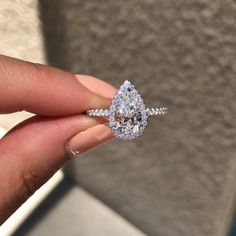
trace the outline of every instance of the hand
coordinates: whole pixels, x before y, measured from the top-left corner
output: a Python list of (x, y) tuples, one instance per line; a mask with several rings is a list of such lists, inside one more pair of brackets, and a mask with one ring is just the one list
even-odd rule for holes
[(0, 113), (8, 113), (25, 110), (37, 114), (37, 115), (23, 122), (15, 127), (0, 140), (0, 223), (4, 222), (18, 207), (56, 172), (70, 157), (67, 152), (69, 150), (73, 153), (78, 154), (85, 151), (106, 141), (113, 137), (109, 128), (105, 123), (105, 119), (97, 119), (89, 117), (83, 113), (87, 110), (93, 108), (107, 108), (116, 90), (108, 84), (100, 80), (87, 76), (71, 74), (62, 70), (42, 65), (26, 62), (3, 56), (0, 56)]

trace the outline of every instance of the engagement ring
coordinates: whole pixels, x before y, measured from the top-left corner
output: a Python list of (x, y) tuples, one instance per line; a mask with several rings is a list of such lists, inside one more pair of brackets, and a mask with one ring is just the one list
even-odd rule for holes
[(147, 125), (147, 121), (149, 116), (158, 115), (163, 115), (167, 113), (167, 107), (151, 108), (146, 108), (143, 99), (138, 91), (130, 82), (126, 80), (121, 86), (116, 94), (113, 98), (109, 109), (92, 109), (87, 111), (88, 116), (103, 116), (108, 117), (108, 123), (111, 128), (114, 135), (121, 139), (126, 140), (132, 140), (137, 138), (143, 134), (144, 130)]

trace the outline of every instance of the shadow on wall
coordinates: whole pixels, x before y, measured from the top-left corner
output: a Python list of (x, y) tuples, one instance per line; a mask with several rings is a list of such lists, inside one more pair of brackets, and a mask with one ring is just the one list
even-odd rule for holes
[[(65, 9), (66, 1), (62, 0), (58, 1), (59, 0), (53, 0), (49, 1), (45, 0), (39, 0), (39, 10), (40, 16), (42, 23), (42, 32), (44, 36), (44, 43), (48, 62), (50, 65), (69, 70), (71, 65), (70, 60), (71, 56), (68, 56), (68, 51), (69, 53), (67, 42), (67, 33), (65, 20), (67, 16)], [(68, 10), (72, 13), (73, 11)], [(68, 8), (68, 3), (67, 6)]]
[(30, 235), (30, 231), (33, 230), (36, 225), (41, 222), (46, 215), (58, 204), (59, 204), (62, 199), (66, 197), (69, 192), (73, 187), (73, 183), (67, 180), (63, 179), (63, 180), (49, 195), (36, 209), (24, 222), (14, 234), (13, 236), (26, 235)]
[(235, 219), (234, 219), (231, 231), (229, 234), (229, 236), (236, 236), (236, 217), (235, 215)]

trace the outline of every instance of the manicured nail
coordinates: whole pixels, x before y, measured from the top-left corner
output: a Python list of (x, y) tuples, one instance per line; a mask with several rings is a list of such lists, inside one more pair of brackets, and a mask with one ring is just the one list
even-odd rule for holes
[(115, 88), (111, 85), (100, 79), (85, 75), (75, 75), (75, 76), (80, 83), (88, 89), (94, 93), (99, 95), (100, 96), (110, 99), (112, 99), (118, 89)]
[(68, 142), (67, 147), (67, 148), (72, 156), (76, 156), (88, 150), (98, 146), (113, 138), (114, 137), (111, 131), (110, 127), (107, 126), (107, 124), (99, 124), (97, 125), (77, 134)]

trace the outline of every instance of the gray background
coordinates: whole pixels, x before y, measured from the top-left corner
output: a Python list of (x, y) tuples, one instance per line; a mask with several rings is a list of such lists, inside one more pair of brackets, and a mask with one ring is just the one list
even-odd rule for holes
[(233, 217), (235, 201), (236, 159), (236, 120), (236, 83), (235, 79), (236, 65), (236, 2), (232, 0), (164, 0), (126, 0), (99, 0), (47, 0), (38, 2), (45, 48), (49, 64), (72, 70), (77, 73), (88, 74), (101, 78), (118, 87), (126, 79), (131, 80), (142, 93), (147, 105), (167, 105), (170, 113), (165, 117), (149, 119), (149, 125), (143, 137), (135, 142), (114, 141), (69, 163), (65, 169), (67, 176), (76, 181), (81, 186), (115, 210), (148, 235), (181, 236), (216, 236), (227, 235)]
[[(67, 173), (83, 186), (105, 202), (149, 235), (185, 236), (194, 235), (225, 235), (232, 215), (232, 200), (235, 194), (235, 141), (236, 61), (236, 3), (232, 1), (204, 1), (200, 0), (190, 1), (152, 0), (144, 1), (81, 1), (62, 1), (62, 13), (65, 24), (70, 27), (65, 28), (66, 61), (71, 69), (77, 72), (97, 76), (118, 86), (126, 79), (130, 79), (142, 93), (147, 104), (166, 105), (170, 108), (166, 118), (151, 119), (144, 136), (135, 142), (125, 142), (116, 141), (77, 160), (67, 168)], [(60, 65), (61, 58), (54, 61)], [(48, 39), (52, 41), (51, 32)], [(50, 12), (50, 4), (46, 4)]]

